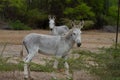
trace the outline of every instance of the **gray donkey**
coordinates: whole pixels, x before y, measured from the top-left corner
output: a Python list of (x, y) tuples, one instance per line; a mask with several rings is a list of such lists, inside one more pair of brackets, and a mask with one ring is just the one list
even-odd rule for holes
[(52, 16), (47, 17), (49, 18), (49, 27), (51, 31), (52, 35), (62, 35), (66, 33), (67, 31), (68, 33), (69, 28), (65, 25), (59, 26), (55, 26), (55, 16), (51, 17)]
[(51, 35), (40, 34), (34, 33), (28, 34), (23, 40), (23, 44), (25, 47), (28, 53), (28, 54), (24, 59), (24, 77), (28, 79), (30, 78), (30, 72), (28, 63), (30, 62), (36, 53), (41, 52), (43, 53), (41, 54), (48, 55), (54, 55), (56, 57), (53, 67), (55, 69), (57, 69), (58, 64), (58, 60), (59, 58), (63, 58), (65, 59), (65, 63), (64, 64), (66, 69), (65, 71), (66, 75), (70, 76), (69, 75), (69, 66), (67, 62), (68, 53), (75, 43), (77, 43), (77, 46), (80, 47), (81, 43), (81, 28), (83, 27), (82, 25), (78, 27), (78, 25), (75, 25), (73, 22), (73, 28), (69, 30), (66, 34), (62, 36), (58, 35), (57, 36)]

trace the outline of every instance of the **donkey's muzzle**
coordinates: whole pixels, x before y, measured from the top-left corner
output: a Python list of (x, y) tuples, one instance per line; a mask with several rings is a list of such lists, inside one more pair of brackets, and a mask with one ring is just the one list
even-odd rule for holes
[(80, 47), (81, 45), (81, 43), (77, 43), (77, 47)]

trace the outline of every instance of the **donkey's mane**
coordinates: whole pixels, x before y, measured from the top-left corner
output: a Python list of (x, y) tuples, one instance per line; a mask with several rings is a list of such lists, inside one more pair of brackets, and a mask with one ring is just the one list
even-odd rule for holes
[(73, 28), (69, 30), (64, 36), (66, 38), (67, 38), (72, 34), (73, 30)]

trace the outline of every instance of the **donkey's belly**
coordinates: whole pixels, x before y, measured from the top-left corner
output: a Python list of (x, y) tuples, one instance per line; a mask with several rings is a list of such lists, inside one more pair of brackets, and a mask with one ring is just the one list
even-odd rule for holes
[(56, 53), (56, 49), (49, 48), (51, 49), (47, 48), (40, 48), (38, 52), (42, 54), (49, 55), (54, 55)]

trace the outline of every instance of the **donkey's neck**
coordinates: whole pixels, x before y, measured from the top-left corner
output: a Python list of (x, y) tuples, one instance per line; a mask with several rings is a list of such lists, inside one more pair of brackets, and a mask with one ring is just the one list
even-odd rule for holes
[(71, 34), (67, 39), (66, 37), (66, 44), (67, 42), (71, 49), (75, 43), (75, 41), (71, 38)]
[(55, 24), (49, 24), (49, 26), (54, 28), (55, 26)]

